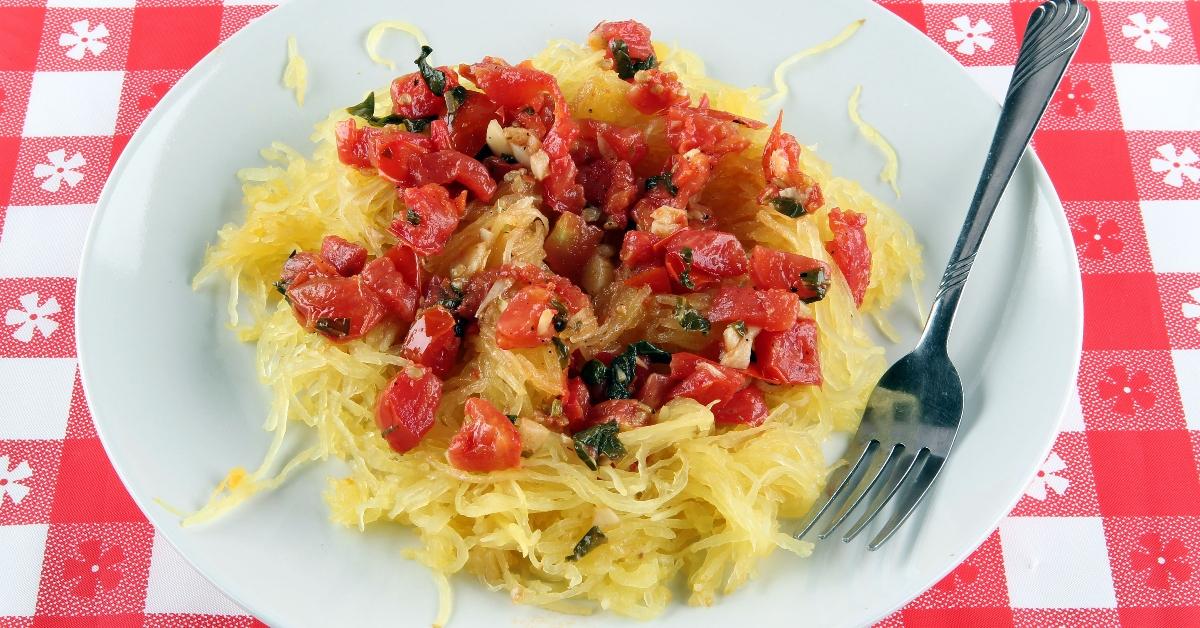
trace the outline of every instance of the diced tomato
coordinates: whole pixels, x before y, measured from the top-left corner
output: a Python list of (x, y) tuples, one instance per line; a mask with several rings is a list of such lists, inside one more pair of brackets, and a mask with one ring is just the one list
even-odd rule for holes
[(484, 158), (482, 162), (488, 170), (494, 180), (500, 181), (509, 173), (514, 171), (523, 169), (525, 167), (512, 158), (508, 158), (492, 155)]
[(437, 149), (429, 136), (409, 132), (393, 126), (384, 127), (358, 126), (355, 118), (349, 118), (337, 123), (335, 127), (335, 139), (338, 151), (339, 159), (344, 164), (359, 167), (380, 167), (381, 154), (386, 157), (394, 150), (398, 150), (395, 145), (400, 142), (408, 147), (410, 152), (427, 152)]
[(580, 377), (571, 377), (567, 381), (563, 402), (563, 411), (568, 421), (567, 429), (571, 432), (576, 431), (584, 426), (591, 406), (589, 398), (589, 391), (586, 384)]
[(540, 109), (545, 102), (546, 96), (558, 91), (557, 83), (552, 75), (527, 67), (513, 66), (494, 58), (485, 58), (482, 62), (466, 66), (460, 66), (460, 71), (464, 72), (490, 99), (508, 111), (515, 112), (526, 107)]
[(367, 261), (368, 254), (365, 248), (357, 244), (352, 243), (336, 235), (329, 235), (323, 239), (321, 249), (321, 257), (334, 266), (339, 274), (345, 278), (360, 273)]
[(583, 188), (586, 203), (591, 206), (601, 207), (605, 200), (612, 182), (612, 168), (615, 162), (602, 159), (590, 160), (579, 168), (578, 179)]
[(763, 393), (758, 387), (751, 385), (735, 393), (726, 400), (719, 403), (713, 408), (715, 422), (719, 424), (743, 424), (753, 427), (761, 425), (766, 419), (768, 410)]
[(551, 304), (554, 299), (554, 293), (540, 285), (530, 285), (519, 290), (509, 302), (497, 321), (496, 328), (496, 344), (503, 349), (529, 348), (538, 346), (548, 341), (556, 332), (551, 321), (556, 312)]
[(665, 253), (665, 265), (672, 279), (679, 285), (690, 290), (697, 290), (725, 278), (734, 277), (744, 274), (748, 267), (748, 258), (739, 241), (731, 234), (713, 230), (682, 229), (661, 242), (659, 246)]
[(665, 267), (661, 266), (654, 266), (641, 271), (637, 272), (625, 279), (624, 284), (630, 287), (635, 287), (650, 286), (652, 293), (668, 293), (672, 292), (672, 287), (671, 276)]
[(630, 230), (625, 233), (619, 255), (623, 266), (634, 267), (658, 261), (659, 257), (656, 245), (658, 238), (646, 231), (636, 230)]
[(406, 323), (412, 321), (415, 313), (419, 291), (415, 284), (406, 277), (405, 273), (397, 269), (394, 261), (388, 255), (371, 261), (364, 268), (359, 276), (364, 288), (370, 290), (387, 311)]
[(520, 463), (521, 443), (520, 434), (515, 425), (493, 405), (485, 399), (474, 397), (467, 400), (464, 406), (464, 422), (452, 439), (447, 450), (447, 456), (451, 465), (461, 470), (475, 472), (487, 472), (519, 467)]
[(497, 280), (504, 278), (511, 279), (522, 284), (540, 285), (550, 290), (559, 298), (572, 314), (590, 305), (590, 299), (582, 290), (568, 279), (533, 264), (506, 264), (499, 267), (478, 273), (471, 278), (467, 284), (460, 312), (475, 312), (486, 293)]
[(418, 155), (410, 175), (410, 185), (417, 186), (433, 183), (440, 184), (458, 183), (466, 188), (477, 198), (484, 201), (490, 200), (496, 191), (496, 184), (487, 169), (482, 163), (455, 150), (440, 150), (435, 152)]
[(585, 119), (578, 121), (580, 132), (572, 154), (581, 163), (599, 158), (627, 162), (635, 165), (648, 153), (648, 147), (642, 130), (632, 127), (624, 127), (595, 120)]
[(502, 113), (499, 106), (484, 94), (480, 92), (468, 91), (465, 98), (447, 118), (452, 148), (468, 156), (476, 156), (480, 151), (486, 142), (486, 129), (491, 120), (500, 120)]
[(809, 303), (823, 299), (829, 286), (829, 268), (825, 262), (797, 254), (776, 250), (760, 245), (753, 249), (750, 256), (750, 279), (756, 287), (788, 290), (798, 295), (801, 300)]
[(452, 199), (444, 187), (437, 184), (427, 184), (420, 187), (406, 188), (402, 193), (405, 207), (391, 224), (389, 230), (412, 249), (424, 255), (434, 255), (441, 251), (457, 226), (463, 211), (462, 205)]
[(411, 248), (402, 244), (398, 244), (385, 251), (384, 256), (392, 261), (396, 270), (402, 275), (406, 282), (420, 290), (424, 283), (423, 273), (417, 253)]
[(668, 109), (666, 126), (668, 143), (681, 155), (695, 148), (715, 158), (731, 153), (739, 152), (749, 146), (749, 140), (741, 134), (740, 128), (747, 125), (745, 119), (723, 112), (707, 109), (683, 106), (673, 106)]
[(441, 151), (454, 149), (451, 138), (448, 124), (444, 118), (439, 118), (431, 122), (429, 126), (430, 138), (433, 143), (436, 150)]
[(833, 234), (833, 240), (827, 243), (826, 247), (848, 283), (857, 307), (861, 306), (865, 293), (870, 282), (872, 255), (867, 243), (865, 228), (867, 219), (864, 214), (834, 208), (828, 216), (829, 226)]
[(676, 192), (673, 196), (673, 202), (667, 203), (675, 207), (686, 208), (689, 201), (703, 190), (711, 176), (714, 158), (704, 152), (687, 155), (675, 155), (671, 157), (669, 164), (672, 185), (676, 188)]
[(729, 322), (741, 320), (746, 324), (772, 331), (783, 331), (789, 329), (795, 321), (800, 300), (798, 296), (786, 290), (776, 289), (760, 290), (748, 287), (723, 287), (718, 290), (711, 303), (708, 313), (709, 320), (716, 322)]
[(706, 405), (713, 402), (727, 399), (747, 384), (748, 378), (741, 370), (725, 366), (694, 354), (682, 352), (672, 355), (670, 379), (675, 383), (667, 395), (668, 400), (681, 397), (687, 397)]
[(589, 413), (587, 423), (589, 427), (606, 423), (616, 420), (621, 430), (633, 429), (650, 424), (653, 414), (653, 409), (640, 401), (633, 399), (614, 399), (602, 402), (592, 407)]
[(401, 370), (392, 380), (381, 395), (376, 408), (376, 421), (382, 436), (394, 451), (403, 453), (415, 448), (432, 427), (434, 423), (434, 414), (442, 394), (442, 383), (433, 373), (427, 370), (415, 377), (406, 370)]
[[(812, 213), (821, 207), (824, 203), (823, 195), (819, 184), (802, 170), (800, 159), (801, 147), (793, 135), (782, 131), (782, 111), (780, 113), (765, 145), (762, 160), (763, 173), (767, 184), (758, 199), (759, 203), (772, 202), (782, 209), (781, 204), (785, 207), (798, 204), (803, 213)], [(785, 212), (792, 216), (800, 211), (795, 208), (790, 208)]]
[(605, 50), (607, 58), (612, 58), (612, 41), (619, 40), (624, 42), (630, 57), (635, 60), (644, 60), (655, 54), (651, 42), (651, 30), (647, 27), (634, 19), (614, 22), (601, 22), (589, 33), (588, 44), (595, 49)]
[(672, 384), (670, 378), (666, 375), (660, 373), (652, 372), (646, 375), (643, 379), (636, 398), (645, 404), (653, 408), (661, 407), (666, 400), (666, 396)]
[[(546, 136), (554, 122), (553, 106), (544, 104), (536, 109), (532, 107), (525, 107), (512, 116), (510, 125), (526, 129), (540, 141)], [(544, 97), (549, 102), (549, 94)]]
[(588, 224), (578, 214), (564, 213), (559, 215), (550, 233), (543, 243), (546, 254), (545, 263), (557, 274), (577, 281), (586, 262), (595, 252), (603, 234), (600, 229)]
[(336, 267), (323, 258), (308, 252), (297, 252), (290, 256), (284, 263), (281, 273), (281, 281), (287, 286), (297, 286), (314, 277), (336, 277), (340, 275)]
[(320, 332), (334, 342), (344, 342), (363, 336), (378, 324), (387, 311), (370, 290), (365, 290), (357, 278), (329, 277), (313, 277), (299, 285), (287, 287), (287, 297), (300, 324), (310, 331)]
[(762, 331), (755, 337), (754, 350), (756, 363), (754, 367), (759, 378), (774, 384), (818, 384), (822, 382), (817, 345), (817, 329), (815, 321), (811, 319), (800, 319), (790, 329), (780, 332)]
[(359, 167), (369, 167), (371, 164), (367, 154), (367, 144), (365, 130), (358, 127), (353, 117), (338, 122), (335, 126), (335, 142), (340, 162), (344, 164)]
[(601, 209), (607, 217), (605, 224), (606, 229), (624, 229), (628, 223), (627, 210), (639, 194), (639, 187), (629, 162), (602, 159), (588, 163), (580, 169), (578, 178), (583, 188), (586, 202)]
[[(390, 91), (393, 103), (393, 112), (407, 118), (425, 118), (444, 115), (447, 110), (443, 96), (435, 95), (418, 72), (413, 72), (399, 77), (393, 80)], [(446, 74), (445, 92), (459, 85), (458, 75), (450, 67), (442, 66), (437, 68)]]
[(634, 77), (633, 87), (628, 92), (627, 99), (641, 113), (649, 115), (657, 113), (675, 105), (689, 103), (689, 95), (675, 73), (671, 72), (665, 72), (659, 69), (651, 69), (637, 72)]
[(409, 329), (401, 350), (401, 355), (432, 370), (439, 377), (445, 378), (457, 361), (461, 340), (455, 333), (456, 320), (453, 314), (440, 305), (424, 309)]

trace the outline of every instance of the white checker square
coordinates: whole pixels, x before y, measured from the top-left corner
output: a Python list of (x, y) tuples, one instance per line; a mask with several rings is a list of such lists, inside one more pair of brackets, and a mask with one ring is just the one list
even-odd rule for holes
[(145, 605), (145, 613), (201, 614), (206, 615), (240, 615), (246, 613), (216, 589), (211, 583), (192, 568), (178, 552), (157, 532), (154, 538)]
[(1172, 272), (1191, 273), (1200, 272), (1200, 249), (1195, 240), (1194, 234), (1200, 234), (1200, 200), (1189, 200), (1185, 201), (1142, 201), (1140, 205), (1154, 270), (1158, 273), (1168, 273)]
[(0, 358), (0, 440), (29, 439), (62, 440), (65, 435), (76, 368), (76, 360), (68, 358)]
[(0, 526), (0, 601), (0, 617), (31, 617), (35, 611), (46, 540), (49, 526), (45, 524)]
[(1063, 432), (1081, 432), (1085, 430), (1083, 415), (1078, 389), (1073, 386), (1066, 409), (1064, 411), (1059, 428)]
[(1008, 517), (1000, 524), (1000, 535), (1011, 605), (1015, 608), (1116, 608), (1116, 601), (1102, 521), (1100, 517)]
[(1173, 350), (1172, 355), (1176, 375), (1180, 391), (1185, 418), (1186, 427), (1190, 430), (1200, 430), (1200, 350)]
[(970, 66), (964, 68), (979, 85), (998, 102), (1003, 102), (1013, 70), (1013, 66)]
[(1122, 117), (1123, 126), (1130, 130), (1171, 131), (1188, 131), (1200, 128), (1200, 65), (1132, 64), (1114, 64), (1112, 68), (1115, 86)]
[(5, 217), (3, 229), (0, 233), (0, 277), (42, 277), (73, 276), (77, 274), (79, 259), (89, 222), (94, 210), (94, 205), (57, 205), (53, 206), (10, 206)]
[(33, 76), (23, 135), (36, 137), (97, 136), (112, 135), (115, 129), (124, 72), (116, 71), (98, 71), (94, 72), (35, 72)]

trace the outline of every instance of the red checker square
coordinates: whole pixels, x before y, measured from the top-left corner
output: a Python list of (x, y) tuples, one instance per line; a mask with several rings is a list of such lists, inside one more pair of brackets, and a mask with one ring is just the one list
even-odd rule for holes
[(131, 71), (126, 73), (124, 80), (116, 124), (116, 133), (122, 135), (131, 135), (167, 92), (183, 74), (185, 70), (158, 70), (156, 71)]
[(1058, 436), (1052, 450), (1010, 516), (1034, 516), (1055, 517), (1078, 516), (1098, 516), (1100, 512), (1085, 433), (1079, 432), (1062, 432)]
[(113, 137), (113, 143), (110, 155), (110, 169), (115, 166), (116, 163), (131, 139), (131, 135), (118, 135)]
[(1127, 136), (1134, 177), (1140, 197), (1144, 200), (1185, 200), (1200, 199), (1200, 131), (1186, 132), (1148, 132), (1130, 131)]
[(1151, 272), (1153, 268), (1139, 204), (1135, 202), (1114, 202), (1077, 201), (1063, 203), (1072, 232), (1082, 273)]
[(18, 525), (44, 523), (48, 522), (51, 508), (62, 445), (61, 441), (47, 440), (0, 440), (0, 525)]
[(951, 608), (933, 609), (907, 608), (903, 610), (902, 615), (905, 628), (945, 628), (951, 626), (970, 626), (974, 628), (1001, 628), (1015, 626), (1012, 608), (1003, 608)]
[(1045, 130), (1036, 134), (1035, 141), (1037, 153), (1046, 167), (1059, 194), (1065, 200), (1133, 201), (1138, 198), (1128, 155), (1128, 147), (1124, 131), (1075, 131)]
[(62, 277), (40, 278), (0, 278), (0, 310), (3, 314), (4, 325), (0, 330), (0, 358), (15, 357), (75, 357), (74, 322), (75, 292), (75, 279)]
[(220, 36), (220, 40), (224, 41), (251, 22), (274, 8), (274, 5), (254, 5), (252, 6), (225, 6), (222, 14)]
[(205, 615), (168, 613), (158, 614), (146, 614), (144, 628), (250, 628), (265, 627), (266, 625), (250, 616), (244, 615)]
[(877, 4), (885, 8), (904, 20), (923, 33), (926, 33), (926, 22), (924, 6), (921, 2), (917, 1), (891, 0), (877, 0)]
[(1200, 56), (1200, 2), (1185, 2), (1188, 15), (1188, 22), (1191, 26), (1192, 30), (1192, 38), (1197, 47), (1197, 52)]
[(90, 524), (51, 525), (49, 529), (36, 608), (36, 615), (59, 617), (106, 617), (122, 614), (141, 614), (144, 608), (154, 531), (149, 523)]
[(22, 139), (15, 170), (10, 204), (26, 205), (88, 204), (96, 202), (109, 172), (109, 159), (112, 141), (110, 137), (88, 136), (84, 137), (27, 137)]
[(0, 206), (7, 205), (11, 194), (16, 165), (19, 157), (21, 140), (19, 137), (6, 137), (0, 136)]
[(13, 617), (0, 617), (0, 628), (31, 628), (34, 624), (34, 617)]
[(1087, 434), (1101, 511), (1105, 517), (1200, 515), (1200, 480), (1193, 457), (1188, 432), (1184, 430), (1162, 431), (1094, 431)]
[(33, 628), (81, 628), (85, 627), (92, 628), (142, 628), (144, 621), (144, 616), (140, 614), (129, 613), (116, 615), (103, 612), (86, 618), (68, 616), (62, 617), (41, 615), (33, 618)]
[(127, 64), (128, 70), (161, 69), (188, 69), (218, 44), (222, 10), (220, 6), (168, 7), (140, 7), (135, 9), (132, 35)]
[(1193, 517), (1120, 517), (1105, 520), (1105, 532), (1116, 595), (1119, 607), (1160, 607), (1197, 605), (1200, 601), (1200, 519)]
[(1119, 615), (1120, 625), (1126, 628), (1152, 628), (1200, 626), (1200, 606), (1186, 606), (1188, 607), (1144, 608), (1128, 607), (1119, 609)]
[(1056, 91), (1042, 120), (1039, 128), (1053, 130), (1113, 130), (1123, 128), (1111, 69), (1110, 65), (1076, 63), (1072, 64)]
[(1111, 58), (1114, 63), (1145, 63), (1166, 64), (1197, 63), (1197, 54), (1188, 20), (1188, 13), (1184, 2), (1159, 2), (1151, 3), (1129, 2), (1104, 2), (1100, 4), (1103, 17), (1103, 29), (1107, 40)]
[(1005, 4), (964, 4), (931, 4), (925, 6), (926, 27), (930, 38), (941, 46), (952, 56), (965, 66), (996, 66), (1013, 64), (1016, 58), (1017, 48), (1010, 7)]
[[(1072, 68), (1082, 64), (1094, 63), (1099, 64), (1108, 64), (1110, 60), (1102, 20), (1101, 12), (1096, 0), (1084, 0), (1083, 4), (1089, 9), (1090, 15), (1089, 25), (1079, 49), (1074, 58)], [(1034, 8), (1045, 0), (1014, 0), (1012, 4), (1014, 25), (1018, 42), (1022, 42), (1024, 38), (1024, 31)]]
[[(1155, 351), (1083, 351), (1078, 382), (1085, 424), (1088, 430), (1148, 430), (1181, 429), (1186, 425), (1170, 350)], [(1093, 451), (1093, 469), (1099, 464)]]
[(81, 382), (80, 374), (77, 368), (71, 396), (66, 432), (66, 438), (73, 439), (96, 438), (97, 436)]
[(45, 9), (40, 7), (0, 7), (0, 70), (16, 70), (33, 71), (36, 66), (38, 47), (45, 19)]
[(129, 9), (61, 9), (53, 8), (47, 10), (44, 32), (37, 65), (39, 71), (76, 71), (123, 70), (128, 52), (129, 39), (133, 21), (133, 11)]
[(21, 135), (32, 82), (32, 73), (24, 72), (0, 71), (0, 136), (17, 137)]
[(1057, 628), (1095, 628), (1101, 626), (1118, 626), (1118, 609), (1032, 609), (1018, 608), (1013, 610), (1015, 625), (1019, 628), (1043, 628), (1049, 626), (1053, 626)]
[(1082, 276), (1085, 320), (1083, 342), (1083, 350), (1142, 349), (1169, 349), (1162, 311), (1157, 305), (1160, 301), (1156, 279), (1154, 273), (1123, 273), (1119, 274), (1090, 274)]
[(949, 574), (911, 603), (907, 609), (964, 608), (973, 608), (1007, 606), (1009, 602), (999, 533), (994, 531), (981, 546)]
[(98, 439), (67, 439), (64, 443), (55, 501), (51, 517), (51, 523), (112, 522), (145, 522), (144, 516), (134, 503), (116, 475)]
[[(1176, 349), (1200, 349), (1200, 273), (1165, 273), (1157, 276), (1170, 346)], [(1188, 374), (1176, 374), (1182, 378)], [(1190, 374), (1195, 378), (1200, 374)]]

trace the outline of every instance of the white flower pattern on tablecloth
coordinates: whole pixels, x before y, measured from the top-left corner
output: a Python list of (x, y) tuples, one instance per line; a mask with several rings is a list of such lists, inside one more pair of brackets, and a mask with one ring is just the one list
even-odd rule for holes
[[(1200, 319), (1200, 286), (1191, 290), (1187, 294), (1193, 300), (1190, 302), (1183, 302), (1181, 307), (1183, 317), (1190, 319)], [(1200, 331), (1200, 320), (1198, 320), (1196, 326), (1197, 331)]]
[(1144, 13), (1139, 12), (1129, 16), (1128, 20), (1132, 23), (1122, 25), (1122, 34), (1127, 38), (1136, 38), (1132, 45), (1136, 48), (1146, 52), (1152, 52), (1156, 43), (1163, 50), (1168, 48), (1173, 38), (1165, 32), (1170, 25), (1160, 16), (1156, 16), (1149, 20)]
[(1048, 495), (1047, 487), (1060, 495), (1064, 494), (1070, 483), (1069, 479), (1056, 474), (1066, 469), (1067, 465), (1056, 452), (1052, 452), (1040, 468), (1037, 474), (1025, 490), (1026, 495), (1039, 501), (1044, 501)]
[(1178, 188), (1183, 186), (1185, 177), (1194, 183), (1200, 183), (1200, 167), (1195, 166), (1200, 160), (1200, 156), (1191, 148), (1186, 146), (1178, 152), (1173, 143), (1168, 143), (1160, 146), (1156, 149), (1161, 158), (1151, 158), (1150, 163), (1151, 170), (1156, 173), (1164, 173), (1163, 184)]
[(28, 343), (33, 339), (35, 330), (45, 338), (49, 338), (57, 329), (59, 324), (51, 318), (62, 310), (55, 297), (51, 297), (42, 302), (37, 291), (22, 296), (19, 300), (22, 309), (8, 309), (5, 318), (5, 325), (17, 327), (12, 333), (13, 338), (24, 343)]
[(110, 34), (103, 22), (91, 28), (89, 20), (84, 19), (70, 24), (73, 32), (60, 34), (58, 44), (63, 47), (68, 47), (65, 53), (67, 57), (77, 61), (83, 59), (86, 53), (90, 52), (93, 56), (99, 56), (109, 45), (102, 40)]
[(15, 504), (19, 504), (29, 493), (31, 489), (20, 482), (33, 476), (33, 472), (27, 461), (22, 461), (9, 468), (10, 461), (8, 455), (0, 456), (0, 509), (4, 506), (6, 495)]
[(33, 172), (34, 177), (44, 179), (40, 187), (49, 192), (57, 192), (64, 182), (70, 187), (75, 187), (85, 176), (77, 170), (87, 164), (86, 160), (80, 152), (76, 152), (73, 156), (67, 159), (65, 148), (47, 153), (46, 157), (49, 162), (35, 165)]
[(991, 50), (995, 42), (988, 34), (993, 32), (993, 28), (983, 17), (973, 23), (969, 16), (963, 15), (952, 20), (952, 24), (957, 28), (945, 30), (945, 38), (949, 43), (959, 43), (955, 50), (961, 54), (974, 55), (977, 47), (985, 51)]

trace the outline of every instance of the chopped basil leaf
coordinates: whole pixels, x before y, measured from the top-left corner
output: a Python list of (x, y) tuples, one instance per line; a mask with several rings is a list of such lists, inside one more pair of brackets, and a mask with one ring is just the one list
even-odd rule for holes
[(581, 371), (581, 377), (586, 384), (594, 386), (603, 384), (607, 378), (608, 367), (598, 360), (593, 359), (585, 363)]
[(508, 414), (504, 415), (510, 420), (511, 424), (512, 422), (515, 426), (518, 422), (519, 416), (517, 415), (512, 414)]
[(351, 319), (344, 317), (328, 318), (322, 317), (317, 320), (315, 327), (316, 330), (328, 336), (335, 337), (344, 337), (350, 333), (351, 323)]
[(414, 210), (408, 207), (406, 217), (407, 222), (414, 226), (419, 226), (421, 223), (421, 218), (419, 214)]
[(559, 332), (560, 332), (566, 329), (569, 313), (565, 305), (556, 299), (555, 299), (550, 302), (550, 306), (557, 312), (552, 321), (554, 329)]
[(800, 276), (803, 284), (815, 293), (813, 296), (803, 299), (804, 302), (810, 303), (822, 300), (826, 295), (829, 285), (829, 278), (821, 266), (811, 270), (802, 272)]
[(564, 369), (569, 361), (570, 350), (568, 348), (559, 337), (552, 337), (552, 342), (557, 352), (560, 359), (560, 363)]
[(430, 46), (421, 46), (421, 55), (415, 60), (422, 78), (433, 94), (439, 97), (443, 96), (446, 86), (446, 74), (440, 70), (429, 65), (427, 61), (428, 56), (434, 51)]
[(285, 281), (282, 279), (273, 283), (274, 288), (282, 295), (286, 297), (287, 295), (287, 287), (289, 282)]
[(445, 97), (448, 114), (453, 115), (461, 105), (465, 102), (468, 97), (468, 91), (463, 86), (457, 86), (448, 91)]
[(289, 253), (288, 259), (290, 259), (297, 255), (297, 252), (299, 252), (295, 249), (293, 249), (290, 254)]
[(372, 90), (363, 101), (346, 109), (347, 113), (357, 117), (365, 118), (369, 121), (375, 118), (374, 111), (374, 93)]
[(683, 299), (678, 299), (675, 307), (674, 316), (681, 328), (691, 331), (699, 331), (706, 335), (711, 329), (711, 325), (710, 321), (693, 308), (687, 305)]
[(565, 558), (569, 561), (576, 561), (583, 557), (598, 546), (606, 542), (608, 538), (603, 533), (598, 526), (592, 526), (577, 543), (574, 547), (572, 555)]
[(645, 59), (634, 59), (630, 56), (627, 45), (622, 39), (615, 39), (610, 42), (610, 50), (613, 56), (614, 67), (619, 77), (626, 80), (632, 79), (638, 71), (652, 69), (658, 66), (654, 53)]
[(680, 274), (679, 281), (682, 286), (690, 290), (695, 289), (695, 285), (691, 275), (693, 259), (693, 250), (689, 247), (683, 247), (680, 251), (684, 264), (684, 268)]
[(599, 458), (606, 457), (611, 460), (617, 460), (625, 454), (625, 449), (617, 435), (619, 431), (619, 424), (615, 419), (606, 423), (600, 424), (576, 433), (573, 437), (575, 452), (590, 470), (596, 470)]
[(636, 352), (636, 355), (648, 358), (651, 362), (663, 364), (669, 364), (672, 358), (671, 353), (661, 348), (646, 340), (641, 340), (629, 345), (626, 352)]
[(345, 109), (351, 115), (361, 118), (370, 125), (378, 127), (390, 124), (404, 125), (409, 132), (419, 132), (427, 128), (430, 122), (435, 119), (434, 117), (409, 119), (397, 114), (390, 114), (379, 118), (374, 114), (375, 104), (374, 92), (370, 92), (363, 101)]
[(739, 336), (744, 338), (748, 332), (745, 322), (740, 320), (734, 322), (730, 325), (735, 331)]
[(664, 187), (672, 196), (676, 196), (678, 192), (678, 188), (673, 183), (672, 176), (669, 172), (653, 176), (648, 178), (644, 185), (644, 189), (647, 191), (660, 186)]
[(455, 336), (460, 338), (464, 337), (470, 322), (469, 318), (455, 316), (455, 324), (453, 329)]
[(438, 303), (453, 313), (462, 303), (464, 296), (462, 289), (452, 284), (441, 285), (442, 297)]
[(607, 370), (606, 386), (606, 394), (608, 399), (627, 399), (632, 398), (632, 385), (636, 375), (637, 357), (646, 357), (650, 362), (670, 364), (672, 354), (647, 341), (643, 340), (628, 345), (625, 351), (613, 359)]
[(808, 213), (803, 204), (796, 200), (788, 197), (778, 196), (770, 200), (777, 211), (789, 217), (795, 218), (804, 215)]

